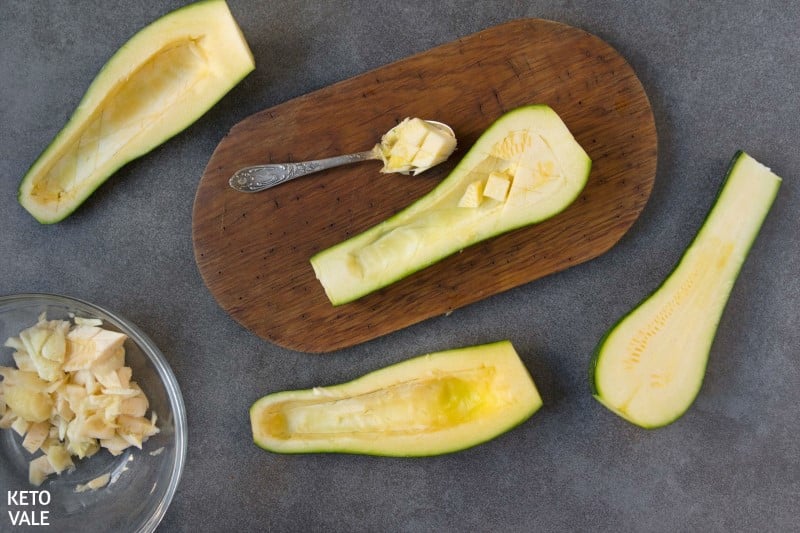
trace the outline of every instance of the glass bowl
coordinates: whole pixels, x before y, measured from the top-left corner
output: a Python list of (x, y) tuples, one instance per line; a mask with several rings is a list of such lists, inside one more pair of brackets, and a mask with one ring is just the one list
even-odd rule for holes
[[(147, 416), (155, 410), (159, 432), (145, 441), (141, 450), (131, 447), (115, 457), (104, 448), (85, 460), (74, 458), (76, 469), (59, 475), (51, 474), (39, 488), (28, 483), (28, 465), (33, 456), (22, 447), (22, 439), (11, 429), (0, 429), (0, 531), (15, 529), (12, 518), (17, 520), (38, 530), (45, 524), (58, 531), (103, 532), (152, 532), (160, 522), (174, 495), (181, 476), (185, 460), (187, 443), (187, 425), (184, 403), (175, 377), (163, 355), (150, 339), (134, 325), (118, 315), (95, 305), (69, 297), (43, 294), (23, 294), (0, 297), (0, 344), (36, 323), (41, 313), (46, 313), (47, 319), (68, 319), (72, 316), (102, 319), (104, 328), (121, 331), (127, 335), (125, 364), (132, 368), (134, 381), (138, 383), (148, 398), (150, 405)], [(92, 491), (76, 492), (76, 486), (87, 482), (107, 472), (113, 481), (106, 486)], [(1, 347), (0, 352), (0, 365), (15, 367), (11, 348)], [(35, 493), (23, 493), (19, 491), (40, 491)]]

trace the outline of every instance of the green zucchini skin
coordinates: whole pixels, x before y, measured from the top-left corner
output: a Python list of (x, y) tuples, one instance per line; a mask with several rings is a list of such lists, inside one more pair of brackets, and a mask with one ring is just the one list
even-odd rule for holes
[[(388, 219), (351, 238), (314, 255), (310, 261), (333, 306), (351, 302), (400, 280), (472, 245), (513, 230), (541, 222), (560, 213), (575, 201), (587, 183), (591, 167), (591, 160), (555, 112), (549, 106), (539, 104), (520, 107), (501, 116), (485, 131), (446, 178), (429, 193)], [(485, 199), (479, 208), (456, 208), (457, 201), (468, 185), (475, 180), (486, 180), (490, 172), (480, 170), (494, 147), (522, 130), (542, 139), (561, 172), (563, 187), (551, 190), (531, 202), (513, 197), (516, 177), (512, 181), (508, 199), (503, 203)], [(420, 233), (413, 252), (389, 250), (383, 259), (385, 268), (353, 267), (370, 248), (397, 232)]]
[[(712, 344), (726, 304), (736, 279), (778, 192), (781, 179), (740, 149), (732, 158), (712, 206), (705, 218), (703, 224), (671, 271), (653, 291), (613, 324), (605, 333), (597, 344), (591, 356), (588, 369), (589, 386), (591, 394), (602, 404), (629, 422), (646, 429), (654, 429), (666, 426), (675, 422), (689, 409), (699, 393), (707, 366)], [(705, 323), (700, 323), (706, 332), (706, 343), (696, 369), (698, 374), (695, 388), (686, 394), (683, 404), (677, 407), (671, 414), (654, 421), (647, 421), (630, 415), (622, 411), (606, 398), (607, 392), (601, 384), (603, 358), (613, 354), (613, 349), (609, 346), (612, 336), (628, 323), (637, 320), (637, 315), (644, 306), (669, 290), (668, 285), (676, 276), (680, 276), (687, 257), (695, 248), (703, 245), (703, 240), (707, 238), (704, 230), (715, 213), (715, 209), (723, 202), (726, 190), (732, 187), (731, 182), (739, 171), (748, 172), (740, 167), (754, 164), (764, 168), (764, 180), (760, 186), (766, 192), (755, 209), (751, 226), (754, 230), (748, 240), (739, 242), (741, 252), (740, 258), (728, 273), (728, 286), (718, 310), (704, 317)]]

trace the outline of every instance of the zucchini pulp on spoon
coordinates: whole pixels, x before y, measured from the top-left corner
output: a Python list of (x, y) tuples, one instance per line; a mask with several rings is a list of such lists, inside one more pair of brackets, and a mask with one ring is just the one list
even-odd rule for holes
[(485, 131), (450, 174), (432, 191), (396, 215), (356, 236), (311, 257), (311, 263), (331, 302), (336, 306), (354, 300), (388, 285), (475, 243), (514, 229), (542, 221), (562, 211), (576, 199), (586, 183), (592, 162), (557, 114), (546, 105), (530, 105), (506, 113)]
[(591, 363), (590, 382), (594, 396), (611, 410), (632, 423), (648, 429), (663, 426), (676, 420), (687, 410), (697, 395), (702, 383), (710, 350), (720, 318), (744, 260), (775, 198), (781, 179), (747, 154), (739, 151), (734, 158), (722, 189), (704, 224), (674, 270), (658, 289), (615, 325), (600, 342)]
[(452, 350), (421, 356), (378, 370), (347, 383), (329, 387), (275, 393), (262, 398), (251, 406), (250, 415), (255, 444), (267, 450), (280, 453), (334, 452), (392, 456), (426, 456), (458, 451), (487, 441), (523, 422), (542, 406), (542, 401), (532, 379), (510, 342), (501, 342)]
[(252, 54), (224, 0), (206, 0), (184, 7), (164, 16), (140, 31), (115, 53), (93, 81), (69, 121), (30, 169), (21, 182), (17, 199), (41, 223), (57, 223), (74, 211), (91, 193), (124, 164), (148, 152), (193, 123), (254, 68)]

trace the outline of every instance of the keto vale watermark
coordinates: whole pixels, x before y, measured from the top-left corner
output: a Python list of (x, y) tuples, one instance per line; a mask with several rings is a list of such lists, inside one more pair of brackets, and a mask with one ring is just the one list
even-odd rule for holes
[(6, 531), (4, 524), (14, 526), (50, 526), (49, 506), (51, 502), (51, 495), (49, 491), (45, 490), (8, 490), (6, 496), (7, 512), (7, 516), (0, 520), (0, 531)]

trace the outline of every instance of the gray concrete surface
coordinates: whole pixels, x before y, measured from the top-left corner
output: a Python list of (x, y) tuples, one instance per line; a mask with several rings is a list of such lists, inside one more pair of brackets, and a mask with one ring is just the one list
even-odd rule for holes
[[(131, 318), (163, 348), (183, 389), (190, 428), (188, 461), (178, 492), (160, 527), (160, 531), (797, 531), (800, 499), (800, 318), (800, 239), (797, 227), (800, 204), (800, 119), (800, 7), (794, 2), (622, 2), (602, 1), (390, 2), (354, 1), (341, 2), (229, 0), (258, 61), (256, 70), (195, 125), (146, 156), (124, 167), (73, 216), (56, 226), (40, 226), (15, 201), (20, 177), (67, 119), (96, 71), (134, 31), (184, 2), (148, 0), (133, 2), (2, 0), (0, 16), (0, 293), (53, 292), (85, 298)], [(548, 18), (580, 27), (605, 39), (631, 62), (651, 98), (659, 134), (659, 168), (654, 192), (641, 218), (615, 248), (596, 260), (385, 337), (326, 357), (289, 352), (253, 336), (227, 316), (217, 305), (200, 278), (192, 256), (191, 213), (196, 184), (213, 149), (228, 129), (250, 114), (365, 71), (520, 16)], [(487, 444), (446, 457), (407, 459), (330, 455), (280, 456), (261, 451), (251, 442), (247, 408), (266, 392), (340, 382), (420, 353), (504, 338), (511, 338), (541, 389), (546, 406), (524, 425)], [(704, 385), (692, 409), (675, 424), (653, 432), (637, 429), (607, 411), (589, 396), (586, 362), (602, 333), (664, 278), (701, 224), (735, 149), (744, 148), (786, 179), (733, 292), (714, 344)]]

